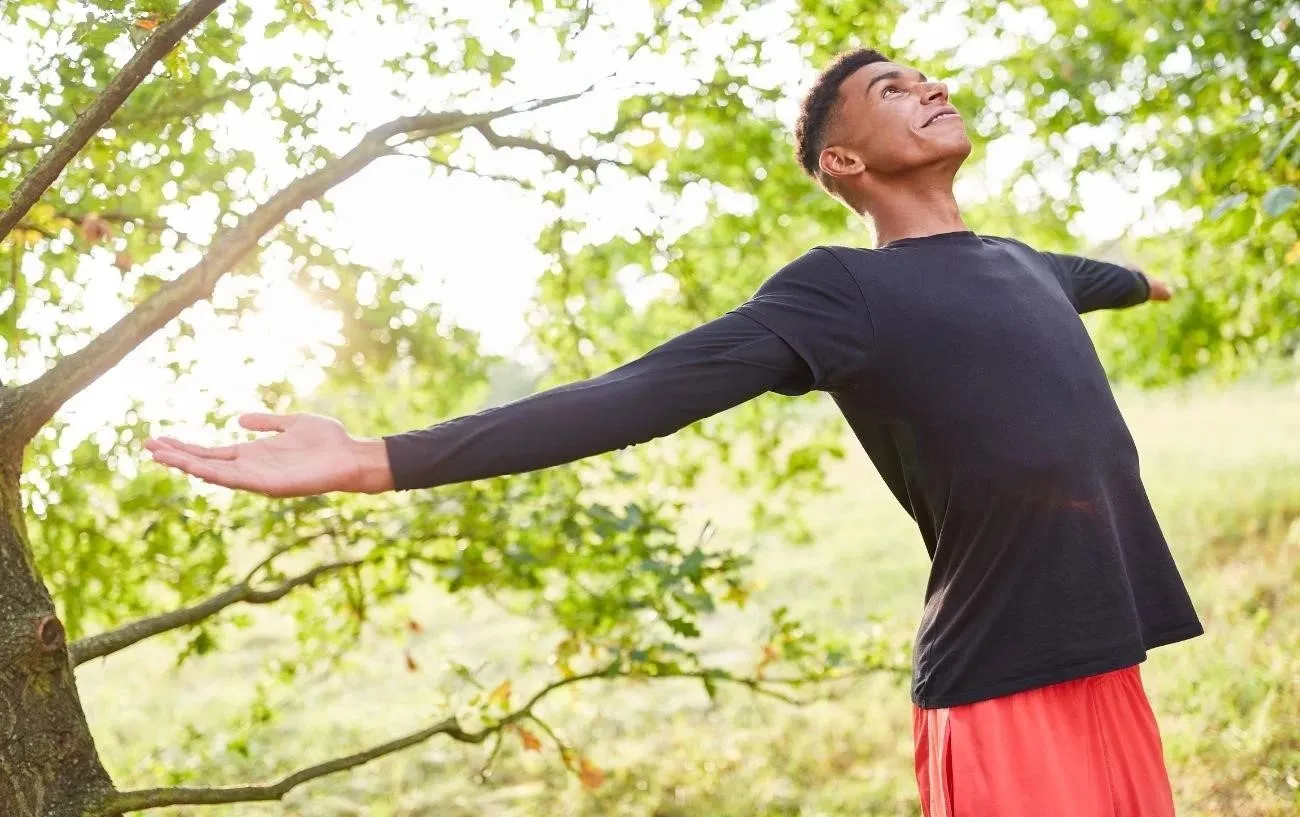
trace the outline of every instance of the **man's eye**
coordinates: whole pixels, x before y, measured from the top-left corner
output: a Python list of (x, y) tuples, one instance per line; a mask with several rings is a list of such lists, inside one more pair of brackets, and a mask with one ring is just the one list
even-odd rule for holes
[(892, 92), (901, 93), (901, 89), (895, 86), (886, 86), (882, 92), (882, 96), (888, 96)]

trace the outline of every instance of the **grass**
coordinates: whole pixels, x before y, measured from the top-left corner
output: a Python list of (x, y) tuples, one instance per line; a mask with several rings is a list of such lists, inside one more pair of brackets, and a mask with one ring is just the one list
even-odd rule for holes
[[(553, 751), (525, 755), (510, 741), (488, 782), (474, 780), (486, 751), (438, 740), (296, 791), (280, 804), (168, 810), (166, 814), (421, 817), (576, 815), (656, 817), (834, 817), (919, 814), (911, 771), (910, 704), (901, 679), (877, 677), (856, 682), (838, 698), (798, 708), (732, 691), (711, 703), (696, 683), (596, 684), (561, 693), (545, 708), (548, 718), (607, 771), (607, 783), (592, 793), (563, 771)], [(1181, 816), (1279, 817), (1300, 812), (1300, 501), (1300, 393), (1273, 386), (1121, 396), (1139, 446), (1148, 489), (1208, 630), (1207, 636), (1153, 652), (1143, 671), (1163, 732)], [(502, 667), (543, 646), (537, 628), (494, 609), (432, 597), (412, 601), (428, 630), (405, 644), (390, 642), (362, 645), (336, 675), (273, 690), (266, 701), (281, 713), (271, 723), (248, 725), (259, 698), (252, 680), (279, 643), (273, 621), (253, 631), (245, 647), (172, 669), (167, 644), (147, 644), (79, 671), (83, 698), (98, 744), (119, 784), (142, 787), (171, 783), (175, 769), (206, 785), (261, 781), (415, 728), (444, 714), (445, 659)], [(879, 615), (892, 635), (910, 638), (920, 606), (928, 562), (915, 530), (860, 454), (838, 468), (834, 481), (849, 489), (821, 497), (804, 508), (818, 533), (814, 547), (792, 547), (726, 524), (744, 504), (733, 495), (701, 495), (697, 513), (723, 519), (723, 534), (751, 545), (764, 586), (752, 602), (759, 612), (781, 603), (825, 627), (852, 628)], [(721, 619), (705, 636), (722, 656), (751, 654), (756, 615)], [(405, 671), (403, 646), (422, 664), (418, 672)]]

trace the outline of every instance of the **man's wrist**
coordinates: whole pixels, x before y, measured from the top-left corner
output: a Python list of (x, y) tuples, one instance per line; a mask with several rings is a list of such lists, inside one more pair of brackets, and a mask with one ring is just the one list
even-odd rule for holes
[(394, 481), (385, 441), (381, 438), (353, 438), (353, 453), (356, 463), (356, 486), (353, 492), (373, 494), (394, 490)]

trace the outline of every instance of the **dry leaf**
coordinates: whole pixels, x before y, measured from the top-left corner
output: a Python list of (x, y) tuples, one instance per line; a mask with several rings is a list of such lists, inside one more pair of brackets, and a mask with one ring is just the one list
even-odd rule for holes
[(133, 259), (130, 253), (124, 251), (116, 254), (114, 260), (113, 264), (120, 272), (125, 273), (131, 269), (133, 265)]
[(405, 662), (409, 671), (414, 672), (418, 670), (418, 665), (408, 650), (404, 652)]
[(542, 751), (542, 744), (539, 738), (532, 732), (522, 727), (516, 727), (519, 734), (525, 751), (538, 752)]
[(414, 633), (422, 633), (424, 629), (422, 625), (418, 622), (409, 618), (406, 624), (407, 629)]
[(160, 21), (155, 17), (151, 16), (147, 16), (136, 20), (134, 24), (137, 27), (147, 31), (151, 31), (157, 27)]
[(579, 769), (579, 779), (584, 787), (590, 789), (596, 789), (605, 783), (605, 775), (603, 771), (584, 757), (580, 760)]
[(90, 213), (81, 219), (81, 231), (84, 238), (91, 243), (98, 243), (108, 238), (111, 234), (111, 227), (108, 222), (96, 213)]

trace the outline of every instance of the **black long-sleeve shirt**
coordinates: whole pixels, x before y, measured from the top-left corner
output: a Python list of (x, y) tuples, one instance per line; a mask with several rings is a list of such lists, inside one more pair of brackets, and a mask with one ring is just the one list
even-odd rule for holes
[(812, 250), (771, 277), (747, 303), (606, 374), (429, 428), (385, 437), (396, 487), (404, 490), (540, 469), (661, 437), (768, 391), (795, 396), (813, 390), (829, 392), (890, 489), (917, 524), (933, 563), (914, 657), (913, 700), (925, 708), (958, 705), (1138, 663), (1149, 649), (1203, 632), (1142, 487), (1135, 448), (1079, 314), (1097, 309), (1127, 307), (1146, 300), (1150, 290), (1143, 276), (1118, 266), (1069, 255), (1040, 252), (1013, 240), (956, 232), (898, 241), (876, 250), (826, 246)]

